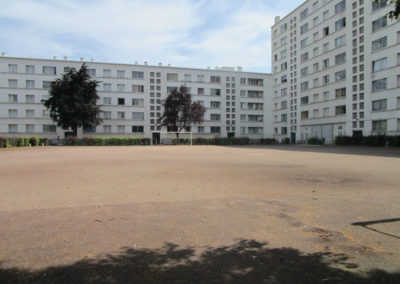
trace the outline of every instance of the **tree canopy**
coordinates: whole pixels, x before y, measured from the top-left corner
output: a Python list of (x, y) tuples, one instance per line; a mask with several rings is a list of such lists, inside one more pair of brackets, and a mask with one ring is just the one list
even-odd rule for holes
[(58, 126), (65, 130), (71, 129), (75, 137), (79, 127), (90, 128), (97, 126), (101, 123), (101, 119), (99, 118), (100, 108), (97, 104), (98, 97), (96, 88), (100, 82), (91, 79), (88, 73), (86, 64), (83, 64), (79, 70), (80, 71), (71, 70), (63, 74), (62, 78), (54, 80), (49, 91), (49, 98), (42, 101), (45, 107), (50, 110), (50, 116), (52, 120), (56, 122)]
[(163, 114), (160, 118), (159, 121), (162, 126), (166, 126), (169, 131), (177, 132), (176, 135), (179, 140), (179, 133), (184, 129), (189, 128), (191, 124), (197, 124), (202, 122), (204, 117), (205, 109), (200, 103), (196, 102), (192, 102), (192, 95), (188, 92), (188, 88), (184, 86), (181, 86), (178, 91), (178, 88), (174, 89), (163, 102), (163, 106), (164, 110)]
[[(394, 9), (389, 12), (389, 17), (393, 19), (394, 17), (394, 19), (398, 19), (400, 14), (400, 0), (390, 0), (390, 3), (393, 4), (394, 4)], [(378, 0), (380, 1), (382, 0)]]

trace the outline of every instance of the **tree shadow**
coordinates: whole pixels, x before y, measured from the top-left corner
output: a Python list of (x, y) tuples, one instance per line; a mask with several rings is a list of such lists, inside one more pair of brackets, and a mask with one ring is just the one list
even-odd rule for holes
[(342, 254), (335, 254), (327, 252), (322, 253), (304, 254), (292, 248), (266, 248), (267, 244), (252, 240), (241, 240), (233, 245), (214, 248), (207, 248), (198, 254), (194, 248), (181, 248), (177, 245), (169, 243), (158, 249), (141, 249), (125, 248), (122, 253), (97, 259), (85, 259), (70, 265), (55, 267), (50, 267), (36, 271), (31, 271), (15, 268), (0, 268), (0, 283), (161, 283), (400, 283), (400, 273), (390, 273), (380, 270), (373, 270), (362, 276), (354, 272), (332, 266), (332, 264), (349, 269), (355, 268), (358, 266), (349, 262), (349, 258)]

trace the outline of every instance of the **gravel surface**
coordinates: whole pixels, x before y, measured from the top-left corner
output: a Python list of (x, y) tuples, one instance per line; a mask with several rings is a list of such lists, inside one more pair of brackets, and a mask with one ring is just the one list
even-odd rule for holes
[[(398, 280), (400, 263), (400, 151), (396, 149), (381, 149), (354, 147), (336, 147), (276, 146), (272, 147), (166, 146), (128, 147), (44, 147), (0, 150), (0, 282), (80, 282), (119, 282), (125, 279), (138, 282), (221, 282), (290, 282), (303, 275), (305, 280), (316, 279), (336, 282), (345, 279), (358, 282), (371, 280), (371, 271), (382, 270), (383, 276)], [(127, 273), (142, 262), (139, 274)], [(258, 254), (258, 262), (248, 255), (249, 251)], [(297, 265), (299, 270), (288, 274)]]

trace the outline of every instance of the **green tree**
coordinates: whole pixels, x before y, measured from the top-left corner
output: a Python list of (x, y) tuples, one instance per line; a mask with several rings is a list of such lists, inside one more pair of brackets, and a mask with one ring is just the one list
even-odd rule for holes
[(50, 110), (50, 117), (56, 122), (58, 126), (65, 130), (71, 129), (75, 137), (79, 127), (88, 128), (95, 127), (101, 123), (101, 119), (99, 118), (100, 108), (97, 104), (98, 97), (96, 89), (99, 83), (97, 80), (92, 80), (88, 74), (87, 66), (84, 63), (78, 71), (72, 70), (68, 72), (64, 73), (61, 79), (57, 79), (53, 82), (49, 91), (49, 98), (42, 101), (45, 107)]
[(394, 6), (394, 9), (389, 12), (388, 16), (392, 19), (398, 19), (400, 14), (400, 0), (372, 0), (375, 1), (377, 3), (381, 3), (383, 2)]
[(178, 89), (174, 89), (163, 102), (163, 106), (164, 110), (163, 114), (159, 120), (160, 124), (167, 127), (168, 131), (172, 131), (176, 132), (177, 139), (179, 139), (179, 133), (184, 129), (189, 128), (191, 124), (197, 124), (202, 122), (204, 117), (205, 109), (200, 103), (196, 102), (192, 102), (192, 98), (190, 93), (188, 91), (188, 87), (182, 86)]

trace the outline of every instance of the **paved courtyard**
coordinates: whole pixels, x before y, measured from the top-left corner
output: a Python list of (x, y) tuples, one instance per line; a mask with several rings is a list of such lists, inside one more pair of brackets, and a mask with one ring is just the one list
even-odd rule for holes
[(0, 283), (25, 282), (104, 283), (133, 282), (212, 282), (250, 282), (257, 283), (324, 282), (400, 281), (400, 149), (378, 148), (301, 146), (241, 147), (206, 146), (158, 146), (128, 147), (46, 147), (0, 150)]

